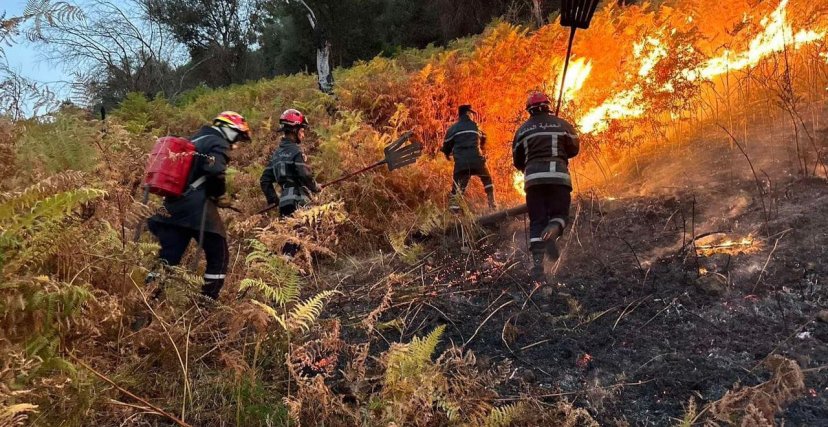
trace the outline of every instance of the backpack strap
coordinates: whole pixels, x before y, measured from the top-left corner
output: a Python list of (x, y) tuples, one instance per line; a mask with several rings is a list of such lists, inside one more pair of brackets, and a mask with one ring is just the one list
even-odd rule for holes
[[(189, 191), (194, 191), (198, 189), (199, 187), (205, 183), (207, 179), (207, 175), (203, 175), (197, 179), (190, 184), (189, 187)], [(192, 140), (191, 141), (193, 144), (198, 141), (205, 138), (206, 138), (212, 135), (204, 135), (199, 137)]]

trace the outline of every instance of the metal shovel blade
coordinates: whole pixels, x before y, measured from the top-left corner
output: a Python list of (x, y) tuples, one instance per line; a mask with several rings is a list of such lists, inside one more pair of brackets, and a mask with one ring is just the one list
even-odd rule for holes
[(561, 7), (561, 25), (568, 27), (587, 29), (596, 10), (599, 0), (563, 0)]
[(388, 165), (389, 172), (406, 166), (415, 163), (422, 153), (422, 145), (414, 141), (409, 141), (413, 133), (412, 131), (408, 131), (403, 134), (395, 141), (384, 148), (385, 162)]

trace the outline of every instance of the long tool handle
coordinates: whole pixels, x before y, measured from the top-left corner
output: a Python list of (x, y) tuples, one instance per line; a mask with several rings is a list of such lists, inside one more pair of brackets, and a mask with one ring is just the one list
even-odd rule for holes
[(207, 206), (210, 201), (209, 197), (205, 199), (203, 206), (199, 232), (198, 243), (198, 247), (196, 253), (193, 258), (191, 265), (191, 270), (195, 270), (197, 269), (201, 251), (203, 251), (203, 247), (205, 230), (207, 214)]
[[(382, 160), (375, 163), (356, 171), (348, 173), (336, 179), (326, 183), (320, 185), (320, 188), (328, 187), (339, 183), (366, 172), (387, 163), (387, 160)], [(271, 204), (261, 209), (254, 214), (262, 214), (278, 207), (278, 204)]]
[(492, 226), (497, 224), (510, 217), (514, 217), (528, 213), (528, 208), (526, 204), (523, 204), (518, 206), (479, 217), (474, 221), (481, 226)]
[(256, 211), (254, 215), (257, 215), (262, 214), (276, 208), (278, 208), (278, 203), (272, 203), (274, 204), (270, 204), (263, 208), (257, 211)]
[[(146, 220), (142, 218), (138, 224), (137, 223), (133, 241), (138, 242), (143, 231), (143, 227)], [(142, 199), (142, 205), (146, 205), (148, 203), (149, 195), (149, 188), (145, 187)]]
[(380, 166), (386, 163), (388, 160), (382, 160), (373, 164), (361, 169), (344, 175), (336, 179), (326, 183), (320, 185), (320, 187), (324, 188), (341, 182)]
[(555, 115), (559, 116), (564, 91), (564, 87), (566, 82), (566, 76), (570, 59), (572, 46), (574, 41), (574, 38), (577, 27), (573, 25), (571, 28), (571, 31), (568, 43), (567, 49), (561, 82)]

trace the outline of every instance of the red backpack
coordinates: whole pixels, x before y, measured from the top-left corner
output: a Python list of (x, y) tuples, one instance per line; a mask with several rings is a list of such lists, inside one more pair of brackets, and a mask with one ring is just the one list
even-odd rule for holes
[(146, 167), (143, 185), (147, 192), (165, 197), (179, 197), (184, 194), (190, 175), (193, 159), (196, 154), (196, 147), (189, 139), (174, 136), (166, 136), (157, 139), (149, 157)]

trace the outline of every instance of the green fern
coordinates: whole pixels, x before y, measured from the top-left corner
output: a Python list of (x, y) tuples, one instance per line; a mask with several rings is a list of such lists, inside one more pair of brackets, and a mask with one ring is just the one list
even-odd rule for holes
[(692, 427), (697, 418), (698, 412), (696, 403), (694, 398), (690, 396), (687, 407), (685, 409), (685, 413), (683, 418), (679, 422), (675, 427)]
[(441, 337), (445, 330), (445, 325), (441, 325), (436, 328), (424, 338), (415, 337), (410, 344), (410, 352), (413, 357), (421, 361), (430, 361), (432, 356), (435, 351)]
[(35, 171), (42, 170), (50, 174), (69, 170), (92, 171), (98, 162), (98, 152), (93, 143), (97, 129), (87, 123), (79, 113), (64, 113), (54, 115), (54, 121), (27, 128), (17, 151), (17, 159), (23, 167), (21, 169), (25, 171)]
[(82, 204), (104, 196), (107, 192), (91, 188), (80, 188), (75, 190), (66, 191), (44, 198), (32, 197), (35, 193), (22, 193), (20, 200), (16, 197), (0, 204), (0, 232), (6, 235), (12, 235), (17, 234), (42, 224), (63, 220), (71, 211)]
[(486, 419), (483, 425), (487, 427), (509, 427), (525, 410), (523, 403), (517, 403), (515, 404), (494, 408), (493, 408)]
[(303, 302), (296, 304), (287, 316), (279, 313), (272, 307), (259, 301), (253, 300), (252, 302), (259, 307), (275, 320), (286, 330), (299, 330), (302, 332), (308, 332), (321, 314), (324, 307), (325, 299), (329, 298), (335, 294), (335, 291), (324, 291)]
[(274, 287), (267, 284), (262, 279), (253, 279), (247, 278), (242, 280), (239, 286), (239, 289), (242, 293), (248, 289), (252, 289), (263, 295), (268, 301), (281, 305), (296, 301), (299, 295), (299, 291), (298, 286), (278, 286)]
[[(56, 237), (61, 236), (69, 237), (67, 226), (71, 213), (78, 207), (93, 200), (104, 196), (107, 192), (91, 188), (82, 188), (60, 192), (52, 195), (48, 194), (49, 183), (32, 186), (20, 193), (2, 195), (0, 203), (0, 266), (5, 274), (15, 273), (23, 266), (41, 263), (54, 254), (58, 247), (55, 243)], [(13, 261), (18, 266), (11, 271), (6, 271), (6, 265)]]
[(407, 233), (394, 233), (387, 236), (392, 248), (402, 261), (409, 265), (415, 264), (423, 254), (424, 250), (422, 245), (416, 243), (410, 245), (406, 244)]
[(298, 326), (302, 331), (307, 332), (316, 321), (324, 307), (324, 301), (334, 295), (336, 292), (328, 290), (319, 293), (307, 300), (298, 304), (291, 310), (289, 324)]
[(426, 367), (432, 365), (431, 358), (445, 329), (445, 325), (441, 325), (436, 328), (424, 338), (416, 337), (408, 344), (395, 347), (389, 351), (385, 381), (387, 385), (392, 386), (404, 379), (418, 376), (424, 371)]
[(280, 257), (275, 255), (261, 242), (257, 240), (249, 240), (248, 245), (251, 249), (245, 260), (247, 265), (257, 277), (244, 278), (240, 286), (240, 290), (253, 289), (258, 291), (270, 302), (282, 306), (296, 301), (300, 292), (301, 280), (297, 268)]
[(29, 414), (37, 413), (38, 406), (36, 405), (25, 403), (15, 404), (7, 406), (0, 406), (0, 426), (24, 426)]

